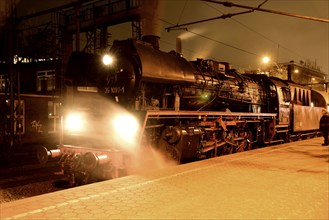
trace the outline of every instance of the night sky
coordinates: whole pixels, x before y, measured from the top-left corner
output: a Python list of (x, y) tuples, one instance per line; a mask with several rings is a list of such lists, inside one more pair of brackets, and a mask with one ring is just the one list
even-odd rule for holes
[[(228, 8), (221, 5), (197, 0), (161, 0), (161, 9), (158, 15), (159, 28), (158, 33), (161, 37), (160, 44), (160, 49), (166, 51), (174, 50), (177, 36), (182, 38), (183, 55), (188, 59), (203, 58), (230, 62), (235, 68), (254, 69), (259, 68), (263, 65), (261, 61), (262, 56), (267, 55), (274, 61), (278, 63), (287, 62), (293, 60), (297, 63), (308, 60), (321, 67), (322, 72), (328, 73), (329, 33), (329, 23), (309, 20), (258, 11), (225, 19), (215, 20), (188, 26), (188, 31), (178, 30), (168, 32), (164, 29), (171, 26), (219, 16), (223, 14), (246, 11), (247, 9), (233, 7)], [(269, 0), (260, 8), (319, 18), (329, 19), (329, 0)], [(35, 12), (39, 10), (72, 2), (71, 0), (20, 0), (19, 6), (21, 14)], [(112, 29), (113, 38), (126, 38), (131, 36), (131, 28), (121, 25)], [(231, 0), (232, 3), (256, 7), (264, 1), (260, 0)]]
[[(271, 57), (274, 62), (289, 62), (291, 59), (297, 62), (308, 59), (320, 66), (328, 74), (328, 55), (329, 47), (328, 43), (329, 35), (329, 23), (325, 23), (280, 15), (256, 11), (251, 13), (237, 16), (225, 19), (211, 21), (194, 25), (188, 26), (188, 30), (194, 33), (190, 33), (184, 31), (173, 31), (168, 33), (162, 32), (163, 36), (162, 46), (167, 48), (177, 35), (186, 36), (186, 40), (183, 40), (183, 54), (192, 58), (201, 57), (210, 57), (220, 60), (228, 61), (237, 67), (248, 68), (256, 68), (261, 66), (261, 57), (267, 55)], [(197, 1), (187, 1), (185, 6), (185, 0), (178, 1), (167, 0), (166, 10), (172, 12), (170, 17), (165, 13), (164, 20), (168, 21), (173, 24), (190, 22), (218, 16), (224, 14), (245, 11), (247, 9), (229, 8), (212, 3)], [(328, 19), (329, 4), (329, 0), (270, 0), (261, 7), (266, 9)], [(232, 0), (233, 3), (256, 7), (264, 1), (242, 0)], [(194, 32), (203, 36), (198, 36)]]

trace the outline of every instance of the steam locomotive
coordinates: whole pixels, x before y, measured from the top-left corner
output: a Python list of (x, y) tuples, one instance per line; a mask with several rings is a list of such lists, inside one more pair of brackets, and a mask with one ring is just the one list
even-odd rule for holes
[(137, 152), (145, 153), (144, 149), (155, 149), (167, 157), (179, 162), (184, 162), (193, 159), (213, 157), (252, 149), (262, 146), (285, 142), (300, 138), (319, 135), (319, 121), (323, 110), (327, 108), (326, 98), (322, 93), (286, 80), (257, 74), (240, 74), (230, 68), (228, 63), (211, 60), (198, 59), (194, 61), (188, 61), (176, 52), (163, 52), (158, 49), (157, 39), (151, 38), (148, 42), (129, 39), (127, 40), (115, 41), (110, 51), (113, 61), (111, 65), (104, 66), (100, 56), (78, 52), (72, 53), (66, 72), (64, 110), (64, 127), (61, 144), (54, 150), (45, 149), (44, 158), (60, 157), (63, 170), (70, 175), (73, 183), (84, 183), (95, 179), (106, 179), (118, 177), (133, 171), (134, 167), (131, 163), (134, 159), (133, 154)]

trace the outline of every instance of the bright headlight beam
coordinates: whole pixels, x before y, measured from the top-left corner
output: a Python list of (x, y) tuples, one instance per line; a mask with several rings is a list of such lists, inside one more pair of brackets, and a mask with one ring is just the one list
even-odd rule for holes
[(109, 55), (107, 55), (107, 54), (103, 56), (103, 64), (106, 65), (111, 65), (113, 62), (113, 57)]
[(69, 131), (74, 133), (83, 131), (84, 127), (84, 119), (82, 114), (76, 113), (72, 113), (68, 115), (67, 116), (65, 120), (65, 129)]
[(139, 126), (138, 122), (133, 116), (129, 115), (121, 115), (113, 119), (113, 124), (112, 124), (116, 133), (119, 137), (121, 139), (126, 142), (131, 144), (136, 142), (137, 134), (138, 134)]

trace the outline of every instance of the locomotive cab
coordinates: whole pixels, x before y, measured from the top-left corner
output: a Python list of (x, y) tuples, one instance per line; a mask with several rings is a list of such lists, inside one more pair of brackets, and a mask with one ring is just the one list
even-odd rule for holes
[(270, 79), (273, 83), (275, 86), (276, 93), (275, 97), (272, 95), (275, 99), (276, 97), (275, 104), (275, 108), (277, 115), (278, 113), (277, 124), (280, 125), (289, 125), (290, 121), (290, 105), (291, 97), (290, 90), (287, 83), (280, 79), (279, 78), (271, 77)]

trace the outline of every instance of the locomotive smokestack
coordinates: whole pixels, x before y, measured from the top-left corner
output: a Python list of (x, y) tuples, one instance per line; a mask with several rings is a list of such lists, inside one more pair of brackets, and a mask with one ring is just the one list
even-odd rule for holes
[(159, 37), (162, 29), (159, 23), (159, 17), (161, 17), (161, 15), (163, 8), (163, 1), (155, 0), (142, 0), (142, 5), (140, 13), (141, 19), (141, 24), (142, 36), (143, 34), (142, 40), (149, 43), (153, 45), (154, 48), (159, 49)]
[(182, 54), (182, 42), (180, 38), (178, 38), (180, 37), (176, 38), (176, 52), (180, 54)]
[(152, 35), (146, 35), (148, 36), (143, 36), (142, 39), (142, 41), (149, 43), (156, 49), (159, 49), (159, 41), (160, 37)]

